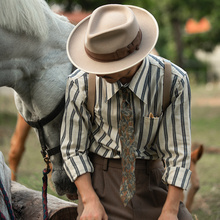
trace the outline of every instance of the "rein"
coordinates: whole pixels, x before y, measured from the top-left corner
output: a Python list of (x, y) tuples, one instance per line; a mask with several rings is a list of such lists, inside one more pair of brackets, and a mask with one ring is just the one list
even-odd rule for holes
[(42, 182), (43, 180), (42, 195), (43, 215), (43, 219), (45, 220), (49, 220), (48, 216), (47, 197), (47, 174), (51, 171), (50, 168), (49, 164), (51, 163), (50, 161), (50, 157), (53, 155), (60, 153), (60, 145), (57, 146), (53, 148), (49, 149), (45, 140), (45, 135), (43, 127), (49, 123), (58, 116), (63, 109), (65, 105), (65, 96), (63, 96), (63, 97), (59, 103), (56, 107), (50, 114), (43, 118), (39, 120), (35, 121), (26, 121), (30, 126), (35, 128), (38, 130), (38, 134), (41, 146), (41, 153), (45, 162), (47, 166), (43, 171), (43, 175)]
[[(1, 178), (0, 181), (0, 191), (2, 192), (4, 200), (8, 210), (9, 215), (11, 220), (15, 220), (15, 218), (12, 207), (10, 203), (9, 198), (6, 192), (2, 183)], [(6, 218), (2, 212), (0, 210), (0, 219), (5, 220), (6, 220)]]

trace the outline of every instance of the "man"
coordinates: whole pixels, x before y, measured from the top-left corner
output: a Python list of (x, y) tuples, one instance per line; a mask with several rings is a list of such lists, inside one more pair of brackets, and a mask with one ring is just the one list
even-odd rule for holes
[[(188, 76), (184, 71), (172, 63), (172, 70), (171, 103), (163, 113), (163, 87), (164, 65), (163, 59), (157, 56), (149, 55), (150, 51), (154, 48), (158, 37), (158, 28), (156, 20), (148, 11), (134, 6), (112, 5), (105, 5), (98, 8), (88, 17), (78, 24), (70, 35), (67, 45), (68, 56), (73, 64), (79, 68), (69, 78), (66, 91), (66, 106), (63, 119), (61, 137), (61, 148), (64, 161), (64, 167), (69, 177), (77, 186), (79, 198), (78, 213), (78, 219), (111, 219), (115, 220), (134, 219), (165, 220), (182, 219), (193, 219), (180, 201), (182, 190), (187, 188), (190, 177), (190, 151), (191, 145), (190, 122), (190, 90)], [(96, 97), (94, 109), (94, 119), (92, 124), (91, 114), (88, 110), (88, 79), (91, 74), (96, 74)]]

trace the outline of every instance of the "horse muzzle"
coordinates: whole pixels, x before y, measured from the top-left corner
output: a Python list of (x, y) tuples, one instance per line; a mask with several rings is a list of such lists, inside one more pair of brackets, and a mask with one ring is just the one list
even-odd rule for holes
[(61, 196), (65, 194), (66, 194), (67, 198), (71, 199), (72, 200), (76, 200), (78, 196), (77, 195), (77, 189), (74, 183), (70, 181), (69, 177), (67, 175), (63, 169), (61, 170), (53, 170), (52, 177), (52, 182), (54, 183), (55, 189), (58, 195)]

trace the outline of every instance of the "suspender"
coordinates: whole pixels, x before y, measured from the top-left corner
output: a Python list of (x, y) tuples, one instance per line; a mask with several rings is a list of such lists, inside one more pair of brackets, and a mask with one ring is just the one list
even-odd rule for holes
[(163, 101), (162, 110), (164, 113), (166, 109), (170, 103), (171, 99), (170, 93), (171, 89), (171, 74), (172, 76), (171, 67), (171, 63), (166, 61), (164, 61), (165, 65), (164, 71), (163, 88)]
[[(171, 97), (170, 98), (171, 84), (171, 66), (170, 62), (164, 61), (165, 65), (164, 71), (163, 90), (163, 103), (162, 108), (163, 112), (164, 112), (170, 103)], [(94, 74), (89, 74), (88, 87), (88, 98), (87, 107), (91, 114), (91, 117), (93, 123), (94, 115), (95, 95), (96, 93), (96, 75)]]
[(88, 87), (88, 95), (87, 108), (91, 114), (91, 120), (93, 123), (94, 115), (94, 107), (95, 103), (96, 87), (96, 75), (94, 74), (89, 74)]

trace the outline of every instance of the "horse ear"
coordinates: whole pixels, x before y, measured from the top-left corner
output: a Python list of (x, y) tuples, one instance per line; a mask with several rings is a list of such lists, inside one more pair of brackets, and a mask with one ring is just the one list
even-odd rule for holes
[(196, 148), (193, 152), (192, 150), (191, 156), (191, 160), (195, 163), (201, 158), (204, 151), (204, 148), (202, 144), (200, 144), (198, 148)]
[(197, 156), (197, 160), (198, 160), (202, 157), (204, 150), (204, 146), (201, 144), (199, 147)]

